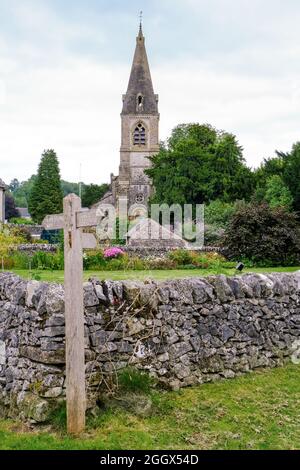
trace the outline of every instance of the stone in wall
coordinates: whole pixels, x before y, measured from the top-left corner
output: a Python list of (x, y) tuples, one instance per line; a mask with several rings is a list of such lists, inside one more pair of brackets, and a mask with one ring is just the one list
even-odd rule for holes
[[(176, 389), (184, 386), (233, 377), (257, 368), (279, 366), (290, 360), (295, 342), (300, 339), (300, 273), (271, 275), (249, 274), (233, 277), (215, 276), (158, 282), (116, 281), (102, 281), (92, 279), (84, 285), (86, 382), (89, 406), (94, 406), (99, 394), (105, 393), (106, 387), (111, 385), (118, 371), (125, 367), (130, 366), (146, 371), (166, 386)], [(18, 415), (36, 422), (46, 421), (52, 409), (65, 399), (64, 286), (34, 281), (25, 281), (10, 273), (0, 273), (0, 409), (7, 415)]]

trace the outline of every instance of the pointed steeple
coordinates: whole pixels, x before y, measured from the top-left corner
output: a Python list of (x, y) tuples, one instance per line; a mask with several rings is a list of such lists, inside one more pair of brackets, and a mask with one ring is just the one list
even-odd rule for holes
[(142, 16), (143, 12), (141, 10), (140, 15), (140, 21), (139, 32), (139, 36), (143, 36), (142, 29)]
[(123, 98), (123, 107), (122, 114), (158, 114), (157, 97), (154, 93), (151, 76), (145, 45), (145, 38), (142, 29), (142, 23), (140, 20), (139, 32), (136, 41), (136, 47), (132, 65), (130, 77), (126, 94)]

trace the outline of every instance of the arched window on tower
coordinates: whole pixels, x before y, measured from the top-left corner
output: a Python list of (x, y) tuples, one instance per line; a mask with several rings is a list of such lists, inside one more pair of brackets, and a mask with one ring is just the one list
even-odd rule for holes
[(135, 128), (133, 137), (134, 145), (145, 145), (146, 143), (146, 133), (145, 128), (142, 123), (139, 123)]

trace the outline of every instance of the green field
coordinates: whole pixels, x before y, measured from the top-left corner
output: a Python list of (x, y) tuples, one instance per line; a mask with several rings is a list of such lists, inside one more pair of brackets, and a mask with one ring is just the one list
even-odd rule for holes
[(153, 411), (149, 417), (139, 417), (132, 413), (121, 410), (103, 410), (100, 417), (89, 420), (85, 433), (79, 438), (72, 438), (66, 434), (63, 423), (36, 428), (30, 428), (23, 424), (11, 421), (0, 421), (0, 449), (108, 449), (260, 449), (300, 449), (300, 433), (299, 429), (300, 411), (300, 366), (290, 365), (283, 368), (255, 372), (233, 380), (226, 380), (184, 389), (178, 392), (169, 392), (157, 390), (150, 392), (153, 403)]
[[(218, 274), (235, 275), (236, 273), (235, 269), (228, 269), (222, 269), (215, 270), (207, 269), (185, 269), (163, 270), (147, 270), (107, 271), (84, 271), (84, 280), (87, 280), (91, 277), (96, 277), (100, 279), (121, 280), (129, 279), (136, 280), (142, 280), (150, 278), (158, 280), (162, 280), (191, 277), (197, 277)], [(54, 271), (42, 270), (33, 272), (26, 270), (14, 270), (15, 273), (26, 279), (30, 279), (37, 274), (41, 280), (46, 281), (57, 282), (64, 283), (64, 275), (63, 271)], [(249, 272), (263, 273), (272, 272), (292, 272), (300, 270), (300, 267), (273, 267), (269, 268), (250, 268), (243, 271), (244, 273)]]

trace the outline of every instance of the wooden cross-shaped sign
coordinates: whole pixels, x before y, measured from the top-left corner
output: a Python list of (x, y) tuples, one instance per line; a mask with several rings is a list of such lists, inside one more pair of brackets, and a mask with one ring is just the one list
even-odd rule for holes
[(67, 424), (68, 432), (75, 434), (82, 432), (85, 427), (86, 398), (85, 381), (84, 323), (83, 286), (83, 269), (82, 248), (95, 248), (96, 240), (93, 234), (83, 233), (81, 229), (98, 225), (97, 210), (82, 211), (80, 198), (73, 193), (64, 198), (63, 205), (63, 214), (46, 216), (42, 224), (46, 230), (63, 229), (64, 233), (65, 306), (66, 365), (66, 390), (67, 412)]

